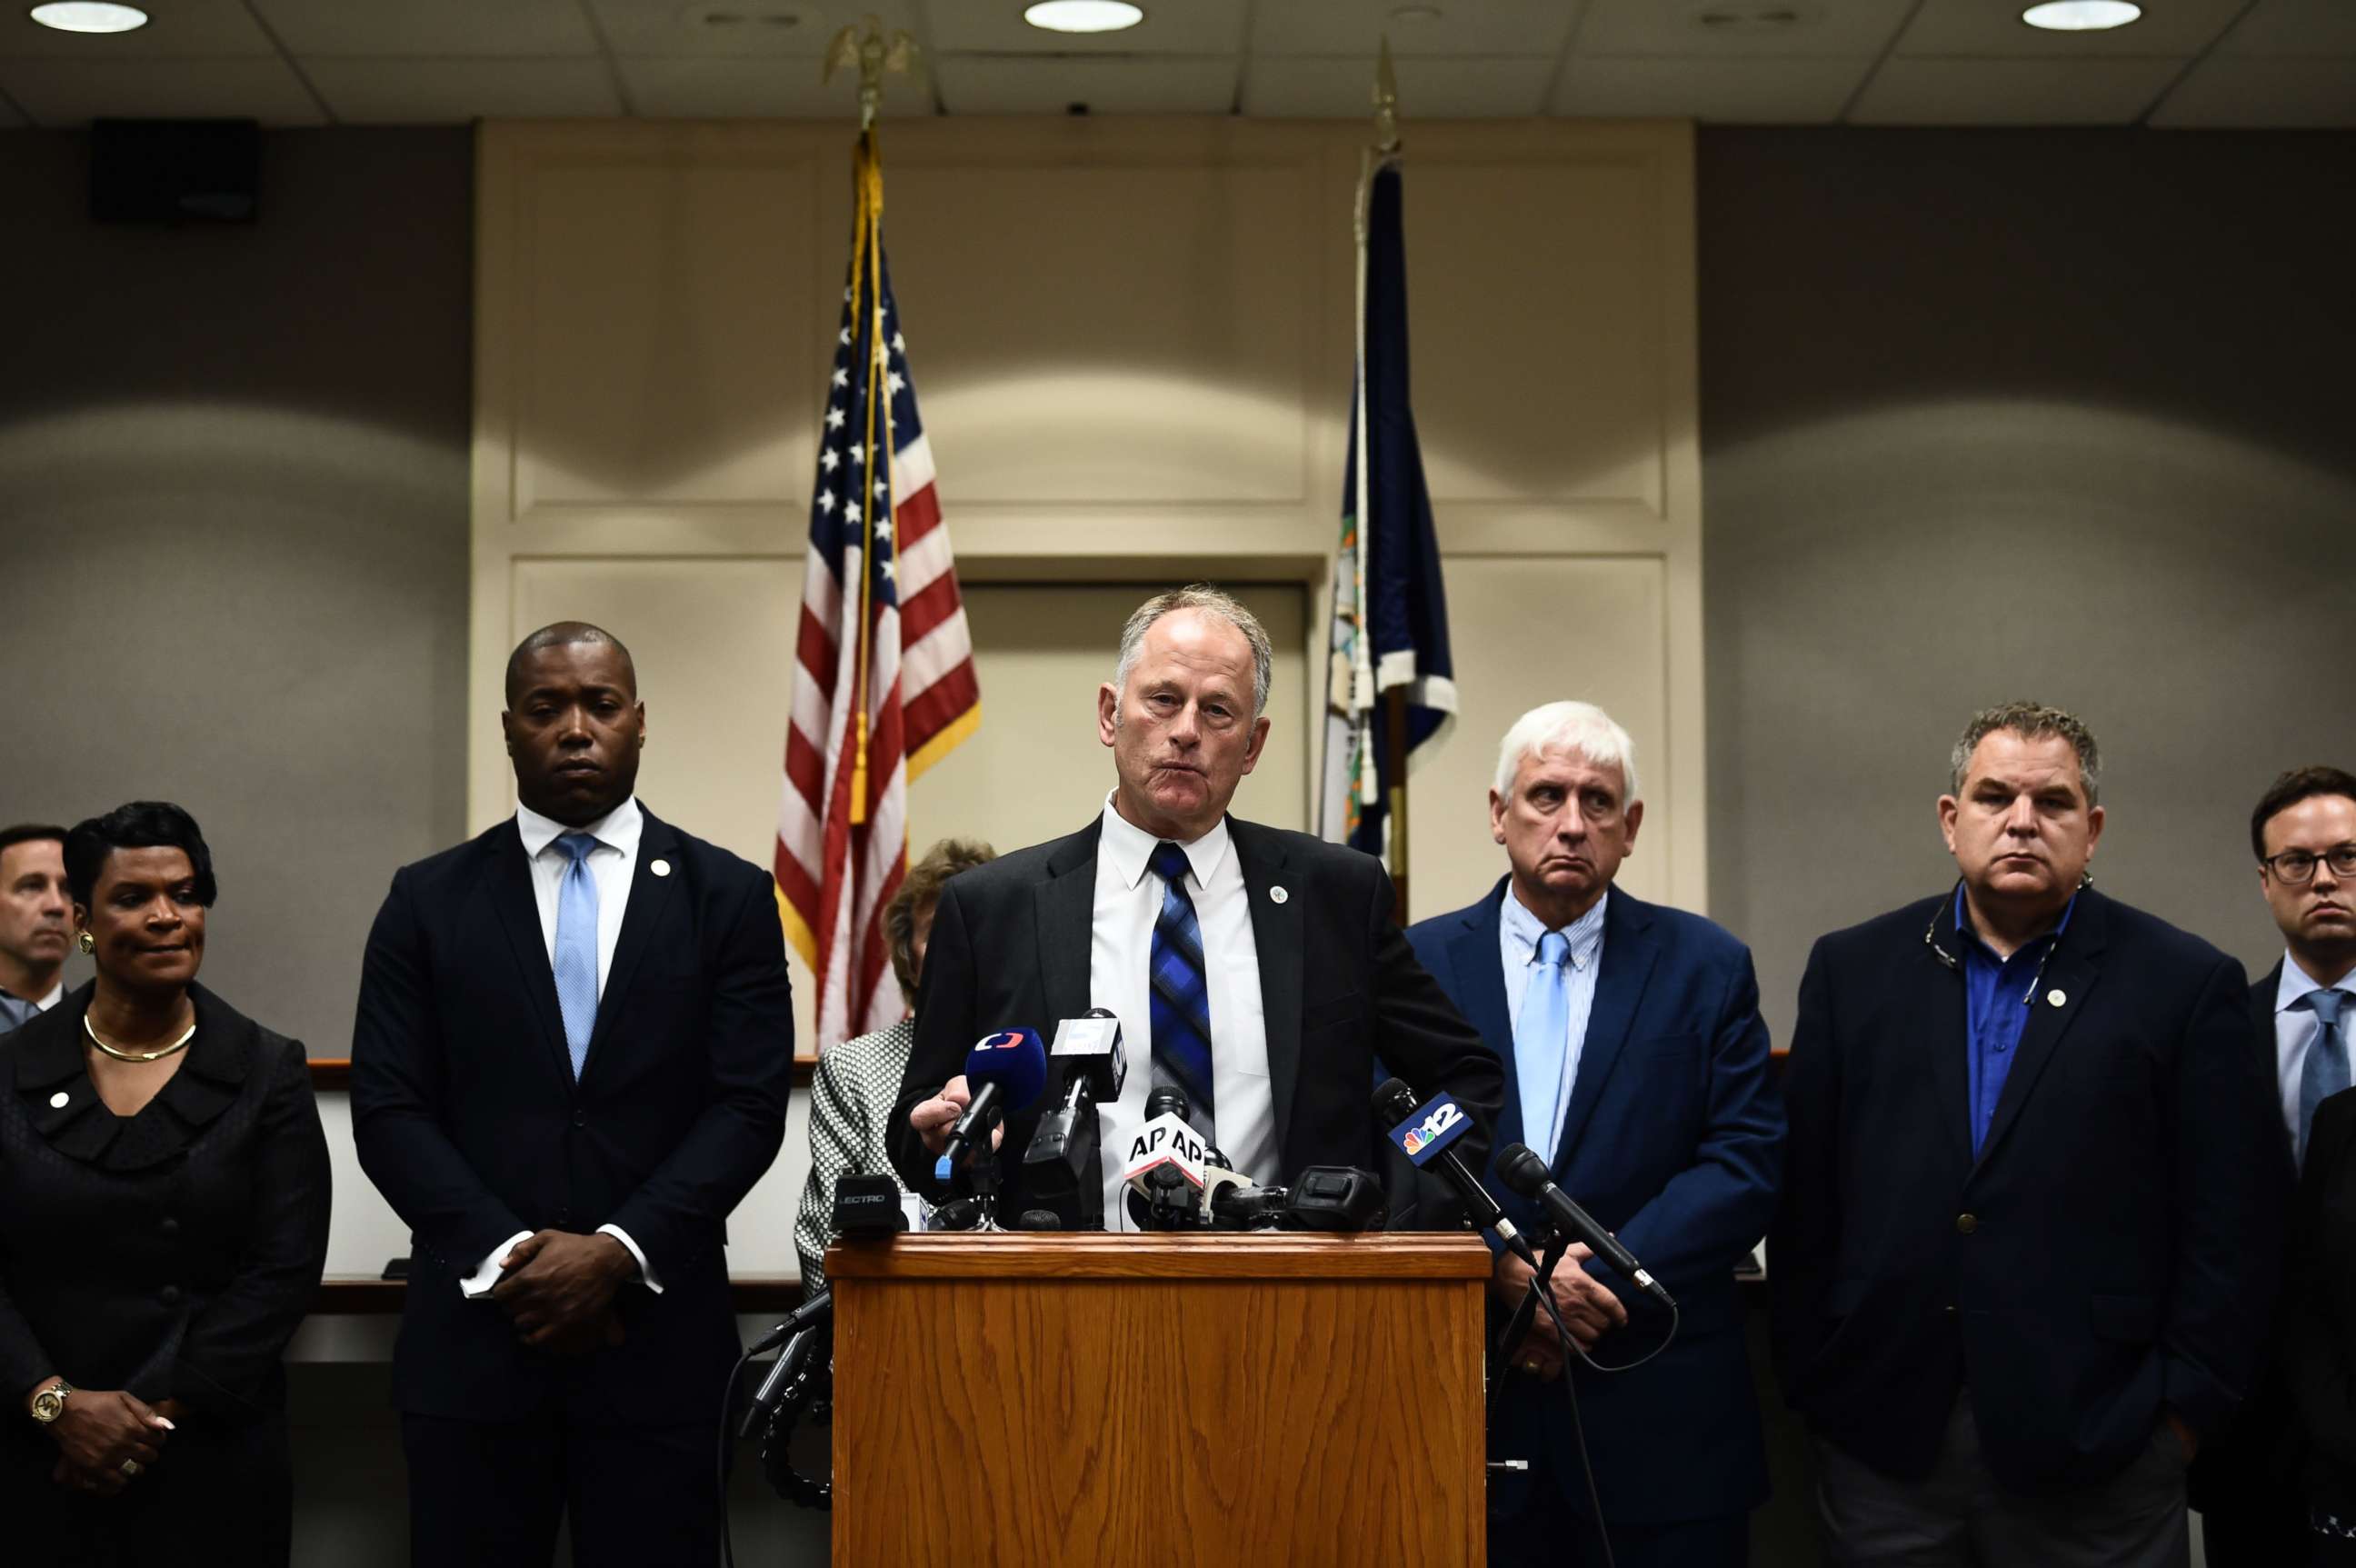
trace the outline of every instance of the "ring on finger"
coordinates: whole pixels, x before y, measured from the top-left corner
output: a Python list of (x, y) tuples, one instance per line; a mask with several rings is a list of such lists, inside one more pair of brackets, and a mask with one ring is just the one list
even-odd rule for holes
[(141, 1473), (142, 1467), (136, 1459), (126, 1458), (118, 1468), (125, 1477), (135, 1477)]

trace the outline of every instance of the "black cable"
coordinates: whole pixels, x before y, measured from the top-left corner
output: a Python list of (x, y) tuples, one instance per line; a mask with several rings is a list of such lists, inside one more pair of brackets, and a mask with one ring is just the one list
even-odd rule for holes
[(734, 1397), (742, 1374), (753, 1357), (748, 1351), (737, 1359), (725, 1383), (719, 1427), (718, 1472), (719, 1490), (717, 1503), (725, 1568), (735, 1568), (727, 1491), (732, 1455), (731, 1427), (733, 1423)]
[[(1585, 1438), (1573, 1374), (1566, 1363), (1559, 1373), (1569, 1403), (1576, 1446), (1599, 1539), (1601, 1543), (1605, 1568), (1617, 1568)], [(1563, 1346), (1577, 1348), (1549, 1292), (1533, 1276), (1532, 1286), (1555, 1326)]]

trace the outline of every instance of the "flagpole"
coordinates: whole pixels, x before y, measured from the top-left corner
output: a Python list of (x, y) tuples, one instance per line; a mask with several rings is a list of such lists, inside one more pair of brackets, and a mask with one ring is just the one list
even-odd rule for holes
[[(1365, 351), (1366, 209), (1376, 174), (1398, 156), (1398, 91), (1387, 35), (1381, 38), (1373, 91), (1376, 142), (1362, 181), (1360, 221), (1359, 315), (1360, 369), (1358, 476), (1361, 585), (1365, 581), (1365, 564), (1374, 532), (1372, 498), (1368, 489), (1373, 429), (1365, 416), (1366, 400)], [(1408, 688), (1396, 684), (1383, 693), (1385, 742), (1382, 775), (1387, 782), (1388, 858), (1395, 896), (1395, 919), (1403, 928), (1408, 921)], [(1361, 613), (1365, 608), (1361, 586)]]

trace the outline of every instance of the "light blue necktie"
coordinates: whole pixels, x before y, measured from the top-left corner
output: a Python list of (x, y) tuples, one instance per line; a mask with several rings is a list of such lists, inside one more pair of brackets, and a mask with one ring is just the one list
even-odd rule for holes
[(554, 978), (574, 1080), (581, 1076), (596, 1016), (599, 905), (596, 886), (585, 862), (598, 842), (587, 833), (567, 832), (554, 842), (569, 859), (560, 884), (553, 963)]
[(1527, 980), (1516, 1022), (1515, 1038), (1525, 1142), (1551, 1164), (1563, 1120), (1562, 1088), (1567, 1058), (1570, 1004), (1568, 963), (1570, 950), (1566, 934), (1552, 929), (1543, 934), (1537, 944), (1535, 971)]
[(2349, 993), (2338, 990), (2327, 989), (2311, 992), (2292, 1004), (2294, 1007), (2305, 1006), (2316, 1014), (2319, 1028), (2309, 1047), (2300, 1078), (2298, 1157), (2302, 1166), (2316, 1109), (2323, 1100), (2351, 1087), (2351, 1071), (2339, 1027), (2340, 1015)]

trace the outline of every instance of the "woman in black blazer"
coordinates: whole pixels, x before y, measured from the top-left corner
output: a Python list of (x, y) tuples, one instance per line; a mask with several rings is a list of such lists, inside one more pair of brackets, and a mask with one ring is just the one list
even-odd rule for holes
[(2301, 1428), (2310, 1523), (2310, 1563), (2317, 1565), (2356, 1565), (2356, 1091), (2341, 1091), (2324, 1100), (2316, 1109), (2291, 1223), (2280, 1334), (2286, 1373)]
[(281, 1355), (306, 1308), (324, 1265), (330, 1199), (328, 1162), (302, 1046), (259, 1026), (195, 983), (216, 886), (209, 851), (193, 820), (175, 805), (137, 801), (75, 827), (64, 849), (80, 946), (96, 961), (96, 980), (0, 1043), (0, 1384), (16, 1404), (0, 1426), (0, 1558), (30, 1563), (288, 1563), (293, 1495)]

